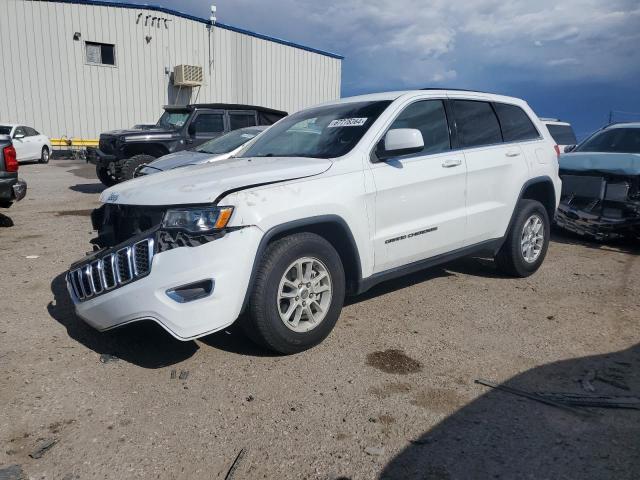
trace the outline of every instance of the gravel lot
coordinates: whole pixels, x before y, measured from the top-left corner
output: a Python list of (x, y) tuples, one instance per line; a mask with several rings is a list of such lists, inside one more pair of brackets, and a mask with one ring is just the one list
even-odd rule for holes
[[(179, 343), (153, 324), (143, 323), (100, 334), (75, 318), (62, 280), (67, 266), (87, 252), (92, 234), (88, 215), (97, 205), (101, 187), (89, 166), (77, 161), (54, 160), (48, 165), (22, 165), (20, 171), (29, 184), (27, 198), (0, 215), (0, 234), (0, 479), (10, 471), (35, 479), (224, 478), (237, 455), (244, 449), (232, 477), (236, 479), (273, 478), (367, 479), (376, 478), (464, 479), (475, 478), (637, 478), (640, 467), (640, 410), (582, 409), (582, 415), (474, 384), (478, 377), (531, 391), (584, 393), (592, 385), (600, 395), (640, 395), (640, 247), (629, 244), (599, 245), (556, 233), (541, 271), (526, 280), (500, 277), (486, 259), (468, 259), (382, 285), (363, 296), (350, 299), (332, 335), (312, 351), (281, 358), (257, 349), (234, 328), (193, 342)], [(48, 439), (56, 442), (37, 459), (29, 456)]]

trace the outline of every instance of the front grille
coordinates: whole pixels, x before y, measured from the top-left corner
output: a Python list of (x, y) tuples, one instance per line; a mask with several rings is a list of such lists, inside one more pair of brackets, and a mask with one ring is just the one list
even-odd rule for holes
[(150, 273), (154, 252), (154, 238), (148, 238), (120, 249), (114, 253), (110, 253), (98, 259), (93, 260), (70, 271), (68, 277), (72, 292), (79, 301), (84, 301), (143, 277)]
[(99, 142), (99, 149), (103, 152), (109, 154), (114, 154), (116, 151), (116, 138), (108, 136), (101, 135)]

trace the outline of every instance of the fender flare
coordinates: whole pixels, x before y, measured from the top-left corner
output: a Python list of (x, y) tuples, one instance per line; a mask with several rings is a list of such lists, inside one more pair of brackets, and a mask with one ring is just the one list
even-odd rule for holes
[(356, 282), (359, 284), (362, 278), (362, 270), (359, 251), (352, 232), (346, 221), (338, 215), (332, 214), (303, 218), (287, 222), (272, 227), (262, 236), (255, 255), (247, 288), (240, 312), (240, 316), (246, 310), (253, 287), (257, 270), (259, 264), (258, 260), (262, 257), (270, 241), (277, 236), (283, 233), (300, 229), (308, 226), (331, 223), (340, 227), (344, 232), (351, 247), (355, 253), (356, 275)]

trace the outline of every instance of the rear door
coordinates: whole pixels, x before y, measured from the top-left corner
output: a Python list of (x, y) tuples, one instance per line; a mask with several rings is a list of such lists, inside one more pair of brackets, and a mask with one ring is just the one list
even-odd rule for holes
[(444, 101), (440, 99), (429, 99), (414, 102), (405, 107), (393, 122), (389, 129), (400, 128), (410, 128), (421, 130), (425, 146), (421, 152), (374, 163), (371, 168), (376, 190), (375, 205), (375, 235), (374, 239), (375, 259), (374, 272), (379, 272), (404, 265), (456, 249), (463, 244), (466, 224), (465, 197), (466, 169), (463, 152), (451, 150), (451, 141)]
[(192, 146), (197, 146), (207, 141), (220, 136), (225, 133), (225, 114), (224, 110), (197, 110), (188, 127), (189, 142)]
[(473, 245), (487, 240), (500, 238), (504, 235), (514, 209), (514, 201), (528, 175), (528, 169), (525, 157), (518, 143), (504, 143), (499, 121), (491, 101), (462, 98), (452, 98), (451, 103), (455, 118), (458, 136), (467, 165), (467, 222), (466, 245)]

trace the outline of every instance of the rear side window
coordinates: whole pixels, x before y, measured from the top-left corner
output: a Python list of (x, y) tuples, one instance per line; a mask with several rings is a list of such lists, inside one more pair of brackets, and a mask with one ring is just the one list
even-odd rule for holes
[(547, 124), (548, 129), (556, 144), (561, 145), (573, 145), (577, 144), (577, 140), (574, 132), (571, 126), (567, 125)]
[(447, 120), (444, 105), (441, 100), (428, 100), (416, 102), (410, 105), (401, 113), (391, 126), (390, 129), (408, 128), (421, 130), (424, 142), (424, 147), (420, 154), (432, 154), (450, 150), (450, 141)]
[(29, 136), (36, 136), (40, 134), (34, 129), (30, 127), (25, 127), (25, 129), (28, 137)]
[(230, 130), (234, 130), (247, 127), (256, 126), (256, 121), (254, 113), (229, 113), (230, 126)]
[(502, 143), (502, 137), (499, 123), (492, 107), (489, 103), (480, 101), (458, 100), (454, 100), (453, 103), (458, 131), (461, 138), (461, 143), (463, 147), (474, 147)]
[(219, 133), (224, 131), (224, 123), (223, 114), (214, 114), (202, 113), (197, 116), (193, 121), (195, 133), (196, 135), (203, 134)]
[(513, 105), (499, 103), (495, 103), (494, 106), (501, 125), (503, 138), (505, 142), (521, 141), (535, 139), (539, 138), (539, 133), (527, 114), (520, 107)]

